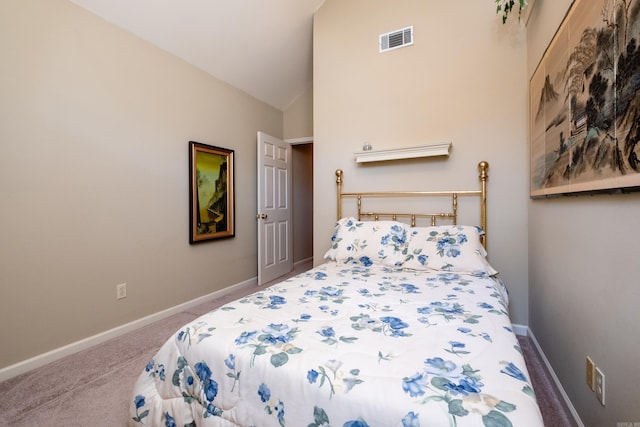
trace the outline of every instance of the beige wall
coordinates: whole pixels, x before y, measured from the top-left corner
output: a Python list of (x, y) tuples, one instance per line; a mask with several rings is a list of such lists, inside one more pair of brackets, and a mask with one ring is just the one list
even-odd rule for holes
[[(640, 357), (640, 335), (637, 328), (640, 323), (640, 276), (638, 220), (640, 216), (640, 193), (626, 195), (607, 195), (535, 200), (529, 201), (529, 214), (530, 326), (585, 426), (596, 427), (640, 422), (640, 371), (637, 364)], [(528, 76), (532, 75), (546, 48), (570, 6), (571, 0), (548, 2), (538, 0), (528, 25)], [(588, 354), (605, 375), (606, 406), (601, 406), (585, 381), (585, 359)]]
[[(256, 175), (256, 132), (260, 130), (283, 138), (283, 114), (64, 0), (22, 0), (0, 2), (0, 94), (0, 193), (2, 197), (2, 220), (0, 224), (0, 368), (256, 276)], [(188, 143), (192, 140), (236, 150), (236, 238), (190, 246), (188, 242)], [(116, 301), (116, 283), (128, 283), (127, 299)]]
[(284, 111), (283, 117), (284, 139), (290, 139), (307, 138), (313, 136), (313, 90), (310, 86), (307, 91), (302, 94)]
[[(314, 203), (317, 207), (314, 213), (314, 258), (318, 264), (327, 248), (336, 214), (335, 168), (345, 171), (345, 190), (373, 189), (413, 190), (477, 188), (477, 163), (482, 160), (490, 161), (489, 196), (489, 250), (492, 262), (509, 285), (511, 293), (511, 315), (514, 323), (528, 324), (527, 202), (528, 198), (526, 45), (524, 31), (516, 22), (503, 27), (491, 3), (478, 1), (370, 0), (327, 0), (316, 14), (314, 22)], [(366, 140), (378, 149), (451, 141), (453, 145), (450, 157), (380, 163), (357, 166), (353, 157)], [(378, 53), (378, 35), (414, 25), (415, 41), (413, 46), (382, 53)], [(475, 213), (462, 221), (479, 223)]]

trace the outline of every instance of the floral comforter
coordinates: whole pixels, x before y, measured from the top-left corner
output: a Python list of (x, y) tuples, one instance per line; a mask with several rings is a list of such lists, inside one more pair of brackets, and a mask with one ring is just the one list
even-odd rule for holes
[(131, 425), (172, 426), (348, 426), (459, 426), (543, 426), (542, 420), (521, 352), (508, 316), (506, 292), (499, 280), (483, 275), (474, 276), (443, 272), (415, 272), (374, 265), (367, 267), (329, 262), (310, 271), (219, 308), (184, 326), (164, 344), (140, 375), (133, 393), (130, 409)]

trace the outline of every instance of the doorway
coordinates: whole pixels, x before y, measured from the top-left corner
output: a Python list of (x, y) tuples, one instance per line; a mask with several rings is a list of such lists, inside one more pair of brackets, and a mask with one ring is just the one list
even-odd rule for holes
[(273, 282), (299, 272), (305, 271), (313, 266), (313, 138), (305, 138), (283, 141), (259, 131), (257, 137), (258, 157), (258, 211), (257, 216), (258, 242), (258, 286)]
[(313, 142), (292, 143), (292, 153), (293, 161), (292, 176), (293, 232), (293, 255), (294, 269), (300, 269), (305, 270), (312, 265), (313, 261)]

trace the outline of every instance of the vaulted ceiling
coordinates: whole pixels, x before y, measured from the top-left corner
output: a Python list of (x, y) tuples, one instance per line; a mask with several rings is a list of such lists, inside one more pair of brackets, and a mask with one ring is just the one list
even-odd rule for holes
[(314, 13), (325, 0), (70, 0), (74, 3), (218, 78), (283, 111), (312, 85), (312, 22)]

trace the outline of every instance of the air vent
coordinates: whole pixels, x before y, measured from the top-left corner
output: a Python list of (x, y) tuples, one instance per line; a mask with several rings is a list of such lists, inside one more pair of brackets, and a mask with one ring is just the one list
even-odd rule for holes
[(413, 26), (412, 26), (384, 34), (379, 36), (379, 51), (383, 52), (403, 47), (408, 46), (413, 44)]

